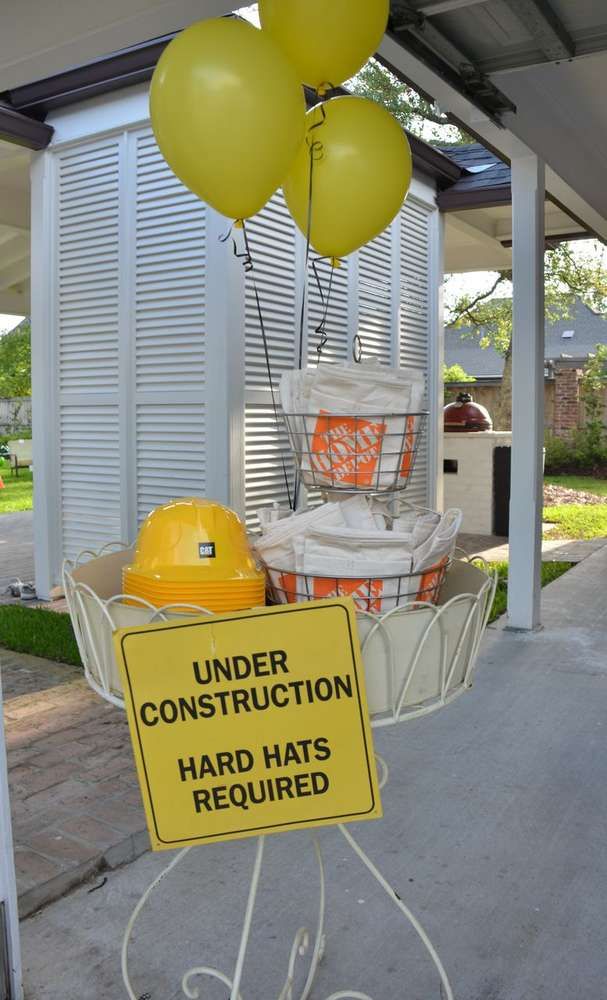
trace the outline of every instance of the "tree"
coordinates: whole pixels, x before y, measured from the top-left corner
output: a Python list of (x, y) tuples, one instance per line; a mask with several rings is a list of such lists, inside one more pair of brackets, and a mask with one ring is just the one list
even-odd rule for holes
[(467, 373), (461, 365), (456, 363), (450, 366), (443, 365), (443, 383), (463, 383), (474, 382), (476, 381), (475, 377)]
[[(505, 270), (493, 274), (490, 286), (476, 295), (462, 294), (449, 309), (449, 324), (462, 330), (464, 335), (476, 338), (481, 347), (492, 347), (504, 357), (504, 371), (494, 421), (496, 429), (509, 429), (511, 425), (511, 358), (512, 326), (511, 271)], [(573, 244), (561, 243), (545, 253), (545, 318), (551, 324), (570, 317), (577, 299), (597, 313), (607, 316), (607, 271), (604, 248), (599, 249), (596, 243), (588, 240), (589, 246), (575, 249)]]
[(22, 397), (31, 395), (31, 348), (30, 323), (26, 320), (13, 330), (0, 337), (0, 397)]
[(388, 109), (405, 129), (431, 143), (440, 144), (467, 144), (474, 141), (454, 125), (450, 125), (446, 117), (430, 102), (400, 80), (377, 60), (373, 57), (346, 86), (351, 92), (378, 102)]
[(596, 344), (596, 354), (590, 355), (580, 380), (580, 395), (585, 411), (585, 424), (584, 428), (587, 445), (594, 451), (598, 450), (602, 444), (605, 432), (605, 428), (603, 420), (604, 400), (604, 391), (607, 386), (607, 344)]

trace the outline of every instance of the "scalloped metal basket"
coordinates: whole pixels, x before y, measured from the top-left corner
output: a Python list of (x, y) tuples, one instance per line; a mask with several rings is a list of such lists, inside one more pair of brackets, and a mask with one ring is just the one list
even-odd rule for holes
[(413, 473), (419, 446), (426, 428), (428, 412), (383, 414), (363, 414), (321, 413), (283, 413), (289, 439), (303, 482), (308, 488), (345, 493), (361, 493), (374, 495), (405, 490)]
[[(390, 725), (436, 711), (470, 688), (481, 638), (490, 613), (496, 586), (496, 576), (482, 560), (456, 560), (446, 570), (436, 603), (415, 600), (379, 614), (364, 610), (357, 615), (365, 671), (368, 706), (373, 726)], [(121, 569), (132, 557), (132, 551), (121, 543), (115, 543), (96, 553), (89, 551), (64, 564), (63, 576), (65, 593), (87, 681), (96, 693), (113, 704), (124, 708), (122, 684), (113, 649), (112, 634), (115, 629), (193, 615), (210, 614), (205, 608), (189, 605), (175, 605), (158, 608), (139, 598), (137, 605), (123, 603), (126, 595), (121, 593)]]

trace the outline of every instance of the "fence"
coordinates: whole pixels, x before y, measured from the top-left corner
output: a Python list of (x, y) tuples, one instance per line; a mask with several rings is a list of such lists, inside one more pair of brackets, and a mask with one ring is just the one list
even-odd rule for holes
[(17, 434), (20, 432), (31, 430), (31, 397), (25, 397), (21, 398), (0, 398), (0, 434), (4, 435)]

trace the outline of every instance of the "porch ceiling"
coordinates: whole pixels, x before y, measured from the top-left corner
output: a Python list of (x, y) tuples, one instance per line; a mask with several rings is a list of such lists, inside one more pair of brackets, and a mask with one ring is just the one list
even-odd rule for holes
[(25, 149), (0, 141), (0, 313), (27, 314), (29, 309), (30, 237), (30, 210), (29, 171), (30, 153)]
[(382, 44), (379, 54), (405, 78), (422, 87), (440, 106), (507, 158), (519, 151), (521, 143), (537, 152), (547, 163), (546, 190), (602, 237), (607, 239), (607, 188), (604, 181), (607, 158), (607, 108), (603, 96), (603, 82), (607, 74), (607, 7), (602, 0), (466, 0), (392, 0), (391, 30)]
[[(460, 272), (510, 269), (512, 265), (512, 217), (511, 204), (482, 208), (473, 208), (458, 212), (448, 212), (445, 216), (445, 272)], [(548, 200), (545, 205), (545, 228), (547, 246), (552, 242), (561, 242), (563, 238), (572, 239), (588, 238), (588, 232), (558, 207)]]

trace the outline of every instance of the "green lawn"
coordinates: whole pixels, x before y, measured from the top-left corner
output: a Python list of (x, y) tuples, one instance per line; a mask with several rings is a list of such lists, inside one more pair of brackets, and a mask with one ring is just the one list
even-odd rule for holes
[[(498, 570), (498, 582), (495, 596), (489, 620), (491, 622), (506, 612), (507, 604), (507, 586), (508, 562), (492, 563), (491, 565)], [(572, 562), (542, 562), (542, 587), (556, 579), (572, 567)]]
[(33, 473), (28, 469), (20, 469), (18, 478), (12, 474), (6, 462), (0, 466), (0, 476), (4, 484), (4, 489), (0, 489), (0, 514), (33, 509)]
[(1, 645), (6, 648), (57, 661), (82, 666), (77, 645), (69, 615), (41, 608), (30, 608), (14, 604), (0, 606), (0, 627)]
[(545, 484), (552, 484), (596, 494), (600, 496), (607, 496), (607, 479), (597, 479), (585, 476), (567, 475), (547, 475), (544, 479)]
[(544, 521), (556, 525), (543, 533), (545, 539), (590, 539), (598, 537), (607, 537), (607, 504), (591, 506), (568, 504), (544, 508), (543, 516)]

